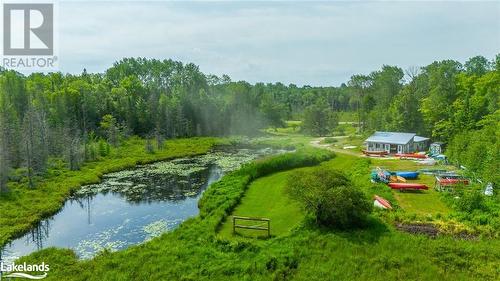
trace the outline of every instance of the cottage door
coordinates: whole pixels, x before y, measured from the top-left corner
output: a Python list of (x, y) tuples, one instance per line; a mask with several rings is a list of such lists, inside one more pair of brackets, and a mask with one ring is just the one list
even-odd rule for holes
[(403, 146), (402, 145), (398, 145), (397, 152), (398, 153), (403, 153)]
[(390, 144), (385, 144), (385, 151), (388, 153), (390, 153)]

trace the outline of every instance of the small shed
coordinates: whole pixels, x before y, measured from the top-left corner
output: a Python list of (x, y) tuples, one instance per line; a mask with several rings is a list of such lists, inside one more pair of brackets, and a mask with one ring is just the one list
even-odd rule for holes
[(442, 154), (443, 150), (443, 145), (445, 145), (441, 142), (433, 142), (435, 143), (431, 143), (430, 146), (429, 150), (431, 155), (437, 155)]

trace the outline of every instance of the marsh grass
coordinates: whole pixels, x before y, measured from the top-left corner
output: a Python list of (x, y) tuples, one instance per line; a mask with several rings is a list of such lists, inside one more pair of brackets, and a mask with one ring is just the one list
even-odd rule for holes
[[(280, 168), (284, 170), (297, 168), (298, 162), (290, 166), (280, 159), (287, 156), (281, 155), (258, 162), (239, 171), (227, 175), (213, 185), (205, 192), (200, 206), (202, 215), (184, 222), (179, 228), (138, 246), (114, 253), (104, 252), (92, 260), (78, 261), (71, 251), (51, 248), (24, 257), (20, 261), (37, 262), (44, 261), (52, 266), (47, 280), (245, 280), (441, 280), (498, 280), (500, 274), (498, 267), (500, 260), (500, 240), (456, 240), (451, 237), (431, 239), (421, 235), (412, 235), (398, 232), (375, 216), (371, 220), (371, 226), (361, 230), (334, 231), (305, 223), (300, 224), (286, 235), (264, 240), (234, 240), (216, 236), (217, 225), (238, 205), (253, 176), (264, 177), (271, 170), (260, 166)], [(369, 191), (373, 186), (368, 182), (370, 165), (367, 159), (339, 155), (332, 160), (321, 164), (339, 168), (366, 185), (361, 187)], [(380, 190), (389, 193), (384, 196), (390, 197), (390, 190)], [(269, 161), (275, 164), (264, 164)]]
[(219, 144), (228, 144), (228, 140), (213, 138), (197, 138), (170, 140), (166, 142), (164, 149), (156, 151), (153, 155), (144, 150), (145, 140), (137, 138), (131, 138), (118, 147), (112, 148), (108, 156), (95, 161), (86, 163), (77, 171), (71, 171), (59, 165), (49, 169), (46, 176), (37, 180), (36, 188), (30, 189), (25, 178), (20, 177), (18, 181), (9, 183), (10, 192), (0, 195), (0, 246), (19, 235), (27, 231), (43, 219), (57, 212), (71, 193), (76, 191), (81, 186), (100, 182), (104, 174), (123, 170), (141, 164), (181, 157), (192, 156), (206, 153), (215, 146)]

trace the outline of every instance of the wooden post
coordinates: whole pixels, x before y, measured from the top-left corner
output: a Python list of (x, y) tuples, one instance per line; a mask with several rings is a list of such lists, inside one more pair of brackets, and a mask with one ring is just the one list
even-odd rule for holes
[[(236, 233), (236, 228), (249, 229), (267, 231), (268, 237), (272, 236), (271, 235), (270, 224), (270, 219), (266, 218), (245, 217), (239, 216), (234, 216), (232, 217), (233, 223), (233, 234)], [(236, 224), (237, 220), (256, 221), (263, 223), (267, 223), (267, 227), (260, 225), (248, 226), (250, 225), (242, 225)]]

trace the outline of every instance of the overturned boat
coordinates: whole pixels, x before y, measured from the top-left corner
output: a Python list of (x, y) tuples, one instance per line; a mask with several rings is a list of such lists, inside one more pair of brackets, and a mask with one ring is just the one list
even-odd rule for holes
[(367, 156), (372, 156), (383, 157), (389, 154), (387, 151), (373, 151), (363, 150), (362, 152)]
[(396, 157), (400, 157), (402, 159), (424, 159), (428, 158), (426, 154), (416, 153), (399, 153), (395, 154)]
[(374, 206), (379, 208), (386, 209), (392, 209), (392, 207), (389, 201), (379, 196), (375, 195), (374, 198)]
[(402, 177), (406, 179), (417, 179), (419, 174), (419, 172), (411, 171), (397, 171), (393, 173), (397, 176)]
[(429, 188), (427, 185), (418, 183), (389, 183), (388, 186), (392, 188), (390, 189), (403, 190), (428, 190)]

